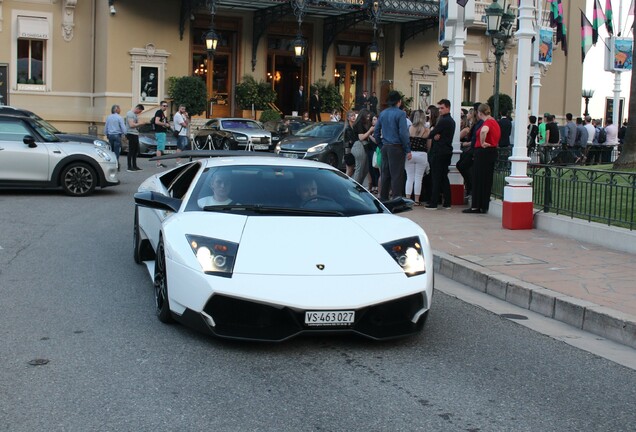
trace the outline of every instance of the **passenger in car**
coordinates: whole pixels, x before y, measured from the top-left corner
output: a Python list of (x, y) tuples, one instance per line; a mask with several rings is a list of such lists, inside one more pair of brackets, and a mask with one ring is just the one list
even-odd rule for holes
[(233, 201), (230, 197), (231, 189), (232, 186), (229, 173), (216, 170), (212, 176), (209, 184), (212, 192), (212, 195), (202, 197), (197, 202), (199, 207), (203, 208), (207, 206), (226, 205), (233, 203)]
[(313, 179), (304, 179), (299, 181), (296, 192), (300, 199), (302, 204), (312, 200), (316, 198), (318, 194), (318, 189), (316, 181)]

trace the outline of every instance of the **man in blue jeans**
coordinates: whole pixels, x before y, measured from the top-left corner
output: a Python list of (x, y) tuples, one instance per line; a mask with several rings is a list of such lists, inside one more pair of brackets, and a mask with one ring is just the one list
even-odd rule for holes
[[(157, 147), (156, 156), (158, 157), (162, 156), (162, 152), (165, 151), (166, 136), (166, 132), (170, 127), (168, 120), (165, 114), (169, 104), (165, 101), (160, 101), (160, 109), (156, 111), (152, 121), (154, 126), (155, 134), (155, 138), (157, 143)], [(155, 166), (164, 168), (168, 167), (162, 163), (159, 160)]]
[(398, 91), (390, 91), (386, 100), (389, 107), (381, 112), (375, 125), (374, 136), (377, 144), (381, 149), (381, 180), (380, 201), (388, 201), (390, 189), (393, 199), (401, 196), (405, 181), (404, 178), (405, 158), (410, 160), (412, 156), (410, 147), (409, 134), (405, 113), (401, 110), (402, 98)]
[[(174, 130), (178, 132), (177, 143), (177, 153), (188, 149), (188, 125), (189, 123), (185, 105), (180, 105), (178, 112), (174, 116), (173, 122), (174, 124)], [(177, 165), (181, 165), (181, 159), (177, 157)]]
[(122, 138), (126, 133), (126, 128), (123, 119), (120, 115), (120, 105), (113, 105), (111, 109), (111, 115), (108, 116), (105, 123), (104, 134), (106, 135), (112, 150), (116, 154), (118, 171), (120, 170), (119, 158), (121, 151), (121, 142)]

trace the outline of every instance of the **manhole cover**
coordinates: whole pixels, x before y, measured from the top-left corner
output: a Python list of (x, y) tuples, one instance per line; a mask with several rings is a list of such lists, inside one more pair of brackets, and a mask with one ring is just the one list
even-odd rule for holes
[(34, 366), (45, 365), (49, 363), (49, 360), (47, 359), (34, 359), (30, 361), (29, 360), (28, 364)]
[(500, 314), (500, 317), (513, 320), (527, 320), (528, 318), (528, 317), (523, 315), (517, 314)]

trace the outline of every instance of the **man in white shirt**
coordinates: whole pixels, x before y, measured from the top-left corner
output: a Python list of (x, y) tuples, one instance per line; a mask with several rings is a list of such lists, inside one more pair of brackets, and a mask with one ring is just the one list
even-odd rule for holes
[(618, 136), (618, 126), (614, 124), (611, 118), (606, 120), (606, 125), (605, 129), (606, 133), (606, 142), (602, 145), (604, 146), (603, 151), (602, 157), (601, 159), (603, 163), (611, 163), (612, 155), (612, 151), (617, 147), (619, 143)]
[[(177, 139), (177, 148), (176, 152), (178, 153), (184, 150), (188, 149), (188, 116), (185, 105), (180, 105), (178, 111), (174, 116), (173, 122), (174, 124), (174, 130), (179, 133)], [(182, 164), (180, 158), (177, 158), (176, 164), (178, 165)]]

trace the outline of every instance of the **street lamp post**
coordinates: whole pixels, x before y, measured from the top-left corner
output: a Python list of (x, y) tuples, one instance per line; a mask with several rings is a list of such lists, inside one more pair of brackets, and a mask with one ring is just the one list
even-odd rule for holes
[(509, 7), (506, 11), (494, 0), (491, 5), (485, 9), (487, 29), (485, 34), (490, 37), (493, 45), (496, 60), (495, 67), (494, 96), (494, 106), (492, 110), (494, 118), (498, 118), (499, 110), (499, 95), (500, 73), (500, 66), (501, 58), (505, 52), (505, 48), (508, 41), (512, 36), (514, 23), (516, 17), (515, 14), (510, 12)]
[(589, 103), (589, 99), (593, 97), (594, 91), (594, 89), (583, 89), (582, 92), (582, 97), (584, 98), (585, 102), (585, 110), (583, 114), (584, 116), (588, 116), (589, 114), (588, 109)]
[(443, 49), (438, 52), (439, 71), (444, 75), (446, 75), (446, 71), (448, 70), (449, 64), (449, 52), (448, 47), (443, 47)]

